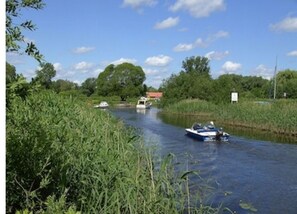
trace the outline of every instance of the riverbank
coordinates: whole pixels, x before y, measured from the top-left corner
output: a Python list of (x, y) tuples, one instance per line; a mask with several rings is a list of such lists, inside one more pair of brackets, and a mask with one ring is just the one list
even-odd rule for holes
[(167, 114), (177, 114), (190, 115), (207, 118), (214, 121), (229, 125), (246, 128), (255, 129), (278, 134), (291, 136), (292, 137), (297, 137), (297, 100), (280, 100), (272, 102), (260, 102), (248, 101), (232, 104), (225, 104), (219, 105), (200, 100), (184, 100), (164, 108), (162, 113)]
[(48, 92), (41, 92), (29, 96), (24, 100), (20, 98), (11, 99), (11, 105), (7, 110), (6, 135), (6, 213), (14, 213), (18, 210), (36, 213), (153, 213), (183, 213), (183, 208), (198, 213), (203, 213), (204, 209), (214, 214), (217, 210), (202, 205), (197, 208), (188, 206), (188, 196), (185, 190), (189, 172), (185, 172), (181, 178), (177, 178), (172, 169), (170, 156), (160, 161), (160, 168), (154, 169), (153, 150), (145, 146), (141, 137), (106, 111), (99, 111), (74, 98), (64, 97)]

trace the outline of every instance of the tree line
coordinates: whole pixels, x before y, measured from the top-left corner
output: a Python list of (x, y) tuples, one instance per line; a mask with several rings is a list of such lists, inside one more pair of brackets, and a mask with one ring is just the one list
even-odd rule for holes
[[(241, 98), (254, 99), (258, 98), (263, 99), (272, 98), (274, 93), (274, 83), (275, 79), (268, 80), (257, 76), (244, 76), (236, 74), (224, 74), (215, 79), (211, 77), (210, 72), (209, 59), (199, 56), (193, 56), (185, 59), (182, 63), (182, 70), (177, 74), (172, 74), (169, 78), (164, 79), (158, 90), (152, 87), (148, 87), (144, 82), (146, 78), (144, 71), (140, 66), (136, 66), (130, 63), (123, 63), (119, 65), (110, 64), (99, 74), (97, 78), (87, 78), (80, 86), (76, 83), (64, 79), (53, 80), (56, 74), (54, 67), (51, 63), (42, 63), (40, 70), (36, 70), (36, 75), (29, 84), (22, 74), (17, 74), (14, 66), (6, 62), (6, 74), (7, 92), (8, 96), (12, 90), (21, 96), (25, 96), (29, 91), (37, 88), (53, 90), (57, 93), (63, 93), (82, 94), (86, 96), (116, 96), (120, 97), (121, 101), (125, 101), (128, 97), (135, 97), (144, 96), (147, 91), (159, 91), (163, 92), (162, 106), (184, 99), (199, 99), (219, 103), (225, 103), (230, 101), (230, 93), (234, 91), (238, 92)], [(287, 69), (277, 73), (276, 79), (277, 83), (276, 90), (276, 98), (297, 98), (297, 71)], [(13, 87), (10, 86), (14, 83)]]
[(269, 80), (256, 76), (244, 76), (236, 74), (224, 74), (215, 79), (211, 78), (210, 71), (209, 61), (207, 58), (199, 56), (193, 56), (185, 59), (182, 63), (182, 70), (177, 74), (172, 74), (168, 79), (164, 80), (160, 87), (163, 92), (162, 107), (180, 100), (187, 99), (199, 99), (209, 101), (216, 103), (225, 103), (230, 102), (230, 96), (231, 92), (238, 92), (241, 98), (254, 99), (258, 98), (263, 99), (273, 98), (274, 82), (276, 78), (277, 88), (276, 98), (297, 98), (297, 71), (288, 69), (278, 72), (276, 77)]

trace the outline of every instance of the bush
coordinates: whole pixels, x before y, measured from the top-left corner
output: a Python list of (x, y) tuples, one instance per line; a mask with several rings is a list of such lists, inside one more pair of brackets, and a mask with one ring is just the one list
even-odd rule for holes
[(54, 210), (61, 213), (75, 213), (76, 209), (83, 213), (173, 213), (182, 212), (185, 202), (182, 191), (178, 185), (182, 184), (180, 179), (175, 180), (172, 173), (168, 170), (166, 162), (161, 163), (161, 168), (158, 172), (153, 168), (152, 154), (144, 146), (141, 139), (105, 111), (99, 111), (92, 108), (88, 108), (82, 103), (75, 99), (67, 99), (54, 93), (42, 93), (30, 95), (24, 100), (18, 98), (12, 99), (11, 106), (7, 111), (7, 120), (6, 127), (7, 139), (6, 146), (7, 150), (6, 157), (6, 201), (7, 213), (13, 213), (17, 210), (23, 210), (23, 213), (49, 213)]

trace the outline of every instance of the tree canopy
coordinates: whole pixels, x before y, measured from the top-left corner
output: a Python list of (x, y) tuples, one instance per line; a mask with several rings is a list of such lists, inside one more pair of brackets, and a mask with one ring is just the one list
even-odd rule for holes
[(45, 63), (44, 65), (43, 63), (41, 69), (36, 71), (37, 76), (33, 80), (33, 82), (37, 82), (41, 84), (41, 85), (47, 89), (49, 89), (51, 85), (52, 81), (52, 78), (55, 77), (56, 73), (56, 71), (51, 63)]
[(123, 63), (116, 66), (112, 64), (106, 67), (104, 71), (100, 73), (97, 79), (97, 91), (99, 95), (104, 96), (111, 96), (115, 95), (120, 96), (122, 101), (126, 100), (129, 96), (133, 97), (143, 95), (144, 91), (143, 83), (145, 79), (145, 74), (140, 66), (136, 66), (130, 63)]
[[(20, 23), (18, 22), (21, 17), (21, 10), (30, 8), (38, 10), (43, 8), (45, 4), (40, 0), (6, 0), (6, 52), (16, 51), (22, 53), (22, 49), (28, 55), (34, 57), (37, 61), (41, 62), (43, 58), (39, 51), (33, 42), (26, 42), (23, 35), (22, 30), (28, 30), (33, 31), (37, 28), (34, 25), (31, 20), (25, 20)], [(26, 45), (26, 47), (21, 47), (22, 43)]]
[(95, 92), (96, 88), (96, 78), (88, 78), (82, 83), (81, 87), (82, 93), (89, 97), (90, 96)]
[(297, 71), (287, 69), (283, 71), (280, 71), (277, 75), (277, 97), (280, 98), (286, 96), (286, 98), (297, 98)]
[(198, 56), (196, 57), (193, 56), (185, 59), (182, 63), (183, 70), (178, 74), (172, 74), (167, 80), (163, 81), (161, 87), (164, 93), (163, 96), (164, 97), (163, 101), (167, 99), (167, 101), (171, 100), (173, 101), (190, 98), (198, 98), (208, 100), (210, 97), (212, 89), (210, 74), (209, 60), (207, 58)]

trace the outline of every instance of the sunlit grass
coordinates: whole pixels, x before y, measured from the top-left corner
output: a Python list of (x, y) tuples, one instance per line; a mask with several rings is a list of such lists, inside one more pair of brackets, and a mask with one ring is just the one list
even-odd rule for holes
[(272, 102), (261, 103), (250, 101), (246, 101), (233, 104), (227, 104), (217, 105), (209, 102), (198, 100), (185, 100), (172, 105), (165, 108), (163, 112), (166, 113), (192, 114), (208, 116), (214, 120), (223, 121), (226, 123), (244, 127), (256, 128), (277, 133), (293, 135), (297, 135), (297, 100), (279, 100)]
[(29, 211), (42, 213), (46, 211), (54, 210), (60, 213), (76, 213), (76, 211), (83, 213), (183, 213), (185, 209), (195, 213), (205, 213), (205, 209), (212, 213), (218, 212), (217, 209), (202, 205), (198, 207), (190, 207), (189, 202), (190, 198), (189, 193), (185, 191), (188, 172), (178, 178), (174, 172), (171, 164), (172, 154), (159, 162), (160, 167), (155, 168), (152, 149), (144, 145), (142, 138), (108, 113), (91, 107), (86, 107), (85, 102), (81, 102), (76, 99), (70, 99), (51, 93), (30, 95), (26, 101), (19, 99), (13, 100), (11, 106), (7, 113), (7, 121), (6, 126), (7, 138), (6, 173), (7, 199), (6, 204), (8, 213), (28, 209)]

